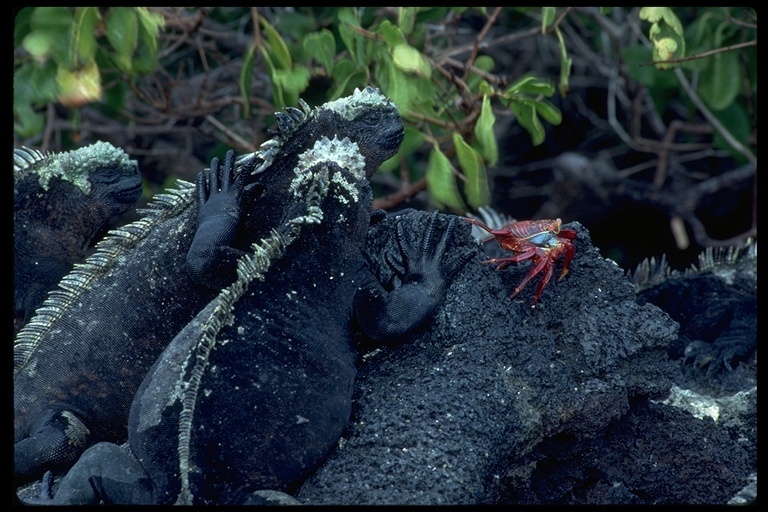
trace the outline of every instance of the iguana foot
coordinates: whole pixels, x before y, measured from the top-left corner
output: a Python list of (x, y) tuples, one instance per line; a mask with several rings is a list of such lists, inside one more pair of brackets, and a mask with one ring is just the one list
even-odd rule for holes
[(236, 276), (236, 260), (244, 254), (243, 250), (234, 247), (242, 211), (245, 207), (245, 198), (251, 196), (251, 188), (245, 186), (245, 172), (235, 176), (235, 153), (231, 150), (226, 153), (223, 166), (217, 157), (212, 159), (208, 176), (203, 170), (197, 175), (196, 188), (198, 211), (197, 218), (198, 224), (193, 241), (186, 256), (186, 267), (195, 281), (209, 288), (220, 289), (232, 283)]
[(417, 247), (407, 238), (402, 217), (397, 220), (395, 226), (395, 238), (399, 254), (395, 257), (385, 251), (384, 260), (391, 268), (393, 275), (385, 284), (361, 289), (355, 299), (355, 310), (358, 321), (369, 338), (382, 341), (402, 339), (403, 334), (414, 329), (429, 319), (445, 298), (448, 288), (463, 266), (474, 257), (474, 253), (461, 251), (447, 258), (450, 238), (457, 226), (456, 217), (452, 217), (442, 231), (438, 227), (438, 213), (434, 212), (428, 218), (425, 233)]
[(396, 240), (400, 250), (401, 260), (396, 260), (389, 253), (385, 253), (385, 260), (392, 269), (397, 279), (404, 285), (410, 282), (425, 283), (430, 283), (430, 293), (437, 295), (444, 295), (445, 291), (456, 275), (473, 257), (473, 253), (469, 252), (455, 256), (447, 260), (445, 258), (449, 236), (455, 229), (458, 217), (452, 216), (444, 230), (440, 234), (436, 226), (438, 213), (434, 211), (429, 218), (425, 233), (417, 250), (404, 235), (402, 222), (398, 221), (395, 228), (396, 232)]
[(242, 505), (269, 505), (273, 506), (278, 505), (299, 505), (303, 504), (288, 494), (279, 491), (267, 490), (262, 490), (258, 491), (255, 491), (248, 495)]
[(32, 481), (40, 477), (44, 470), (62, 471), (73, 465), (91, 442), (90, 432), (80, 419), (70, 411), (63, 410), (51, 413), (41, 421), (39, 426), (32, 435), (15, 443), (14, 448), (14, 475), (17, 485)]

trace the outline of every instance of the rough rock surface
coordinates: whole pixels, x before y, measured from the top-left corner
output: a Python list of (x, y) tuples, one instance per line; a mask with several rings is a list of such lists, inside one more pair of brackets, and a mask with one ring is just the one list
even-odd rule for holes
[[(550, 283), (534, 309), (529, 304), (537, 279), (512, 300), (507, 297), (528, 270), (527, 265), (513, 265), (499, 272), (480, 262), (484, 255), (469, 263), (456, 279), (429, 332), (391, 348), (366, 354), (361, 364), (353, 419), (336, 452), (295, 494), (301, 502), (316, 504), (624, 503), (725, 503), (746, 485), (757, 461), (747, 456), (747, 447), (715, 426), (710, 419), (701, 419), (663, 403), (680, 369), (667, 355), (668, 346), (677, 339), (677, 324), (655, 306), (637, 304), (634, 287), (615, 264), (601, 257), (591, 244), (587, 230), (577, 223), (564, 226), (577, 230), (576, 254), (565, 280)], [(383, 244), (391, 245), (386, 223), (372, 229), (368, 240), (373, 253)]]
[[(525, 264), (513, 265), (499, 272), (482, 263), (483, 251), (458, 274), (429, 330), (379, 350), (362, 345), (352, 421), (334, 453), (294, 494), (300, 502), (311, 504), (708, 504), (749, 502), (756, 496), (756, 358), (735, 368), (733, 379), (741, 378), (740, 392), (714, 399), (677, 386), (688, 379), (680, 362), (669, 359), (669, 348), (677, 342), (678, 325), (654, 305), (638, 305), (634, 287), (617, 266), (602, 257), (591, 244), (588, 231), (577, 223), (566, 225), (579, 233), (570, 273), (561, 281), (551, 280), (534, 309), (529, 304), (538, 279), (534, 279), (513, 301), (508, 296), (529, 269)], [(373, 227), (367, 241), (374, 260), (396, 252), (391, 216)], [(467, 236), (454, 236), (455, 252), (474, 244), (466, 227)], [(379, 264), (380, 279), (389, 280), (388, 265)], [(413, 216), (413, 234), (422, 229)], [(408, 222), (408, 211), (398, 214)]]

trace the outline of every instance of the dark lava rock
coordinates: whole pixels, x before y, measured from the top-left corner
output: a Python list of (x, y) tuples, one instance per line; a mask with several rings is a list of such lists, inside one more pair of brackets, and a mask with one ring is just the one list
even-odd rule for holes
[[(331, 457), (297, 492), (299, 501), (315, 504), (456, 504), (512, 502), (568, 502), (550, 498), (537, 498), (535, 493), (514, 497), (508, 489), (530, 487), (540, 463), (545, 463), (544, 443), (563, 437), (593, 440), (630, 413), (630, 404), (648, 399), (662, 399), (668, 396), (676, 366), (667, 357), (668, 346), (676, 339), (678, 325), (653, 304), (637, 304), (634, 286), (615, 263), (601, 257), (584, 227), (575, 222), (566, 226), (577, 231), (576, 252), (569, 274), (559, 283), (560, 261), (556, 264), (554, 276), (534, 308), (531, 304), (537, 277), (513, 300), (508, 296), (530, 267), (520, 263), (500, 271), (480, 262), (487, 258), (470, 236), (469, 224), (457, 231), (454, 251), (477, 250), (477, 258), (469, 263), (455, 280), (429, 331), (400, 345), (366, 353), (359, 369), (357, 396), (350, 428)], [(397, 254), (392, 225), (398, 218), (393, 214), (372, 228), (368, 238), (372, 254)], [(426, 223), (426, 213), (407, 211), (398, 217), (411, 227), (405, 231), (417, 244)], [(647, 502), (644, 497), (612, 485), (602, 490), (600, 501), (612, 494), (617, 503)], [(380, 265), (384, 279), (388, 268)]]

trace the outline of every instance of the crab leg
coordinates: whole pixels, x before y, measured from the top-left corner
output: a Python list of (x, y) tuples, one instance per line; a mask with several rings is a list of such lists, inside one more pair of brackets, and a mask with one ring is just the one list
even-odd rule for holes
[(553, 266), (546, 254), (542, 255), (537, 253), (537, 259), (534, 259), (534, 265), (520, 284), (516, 287), (514, 292), (509, 297), (514, 297), (522, 290), (529, 281), (543, 270), (546, 271), (537, 289), (533, 299), (532, 304), (535, 304), (542, 292), (544, 287), (550, 280), (553, 270)]

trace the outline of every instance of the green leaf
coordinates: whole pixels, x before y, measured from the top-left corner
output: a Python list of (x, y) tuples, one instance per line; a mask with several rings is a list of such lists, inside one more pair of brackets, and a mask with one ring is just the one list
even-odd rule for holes
[(400, 28), (391, 23), (389, 20), (383, 20), (376, 31), (379, 34), (383, 37), (389, 47), (392, 48), (401, 44), (407, 44), (406, 38)]
[(456, 181), (456, 177), (449, 159), (445, 156), (436, 144), (433, 144), (433, 148), (430, 152), (426, 174), (427, 187), (429, 191), (431, 200), (440, 208), (447, 206), (456, 211), (464, 213), (468, 210), (459, 193)]
[(13, 73), (13, 99), (15, 107), (22, 104), (32, 104), (39, 105), (57, 100), (58, 94), (58, 87), (56, 83), (56, 71), (58, 66), (53, 61), (49, 61), (41, 65), (35, 62), (30, 63), (21, 67)]
[(494, 115), (489, 97), (486, 94), (483, 98), (480, 115), (475, 125), (474, 132), (475, 136), (480, 152), (488, 166), (492, 166), (496, 164), (498, 160), (498, 147), (496, 138), (494, 133), (495, 115)]
[(335, 64), (333, 71), (333, 78), (336, 86), (332, 94), (330, 95), (329, 100), (334, 100), (339, 98), (356, 87), (361, 87), (368, 83), (368, 68), (359, 69), (350, 59), (346, 58)]
[(679, 90), (679, 84), (673, 74), (659, 70), (654, 66), (645, 65), (652, 60), (652, 50), (640, 45), (629, 46), (622, 51), (621, 57), (626, 63), (630, 76), (640, 84), (648, 87), (652, 94), (655, 90), (666, 89), (672, 89)]
[(421, 77), (430, 78), (431, 74), (431, 69), (427, 60), (418, 50), (406, 44), (398, 44), (393, 48), (392, 55), (394, 64), (400, 69), (406, 72), (414, 74)]
[[(737, 102), (733, 102), (723, 109), (713, 113), (731, 135), (747, 147), (751, 146), (749, 140), (752, 130), (752, 121), (744, 106)], [(746, 163), (746, 158), (739, 152), (733, 149), (724, 137), (716, 130), (713, 137), (713, 142), (716, 147), (730, 152), (735, 160), (741, 165)], [(755, 148), (752, 148), (753, 153)]]
[(510, 106), (515, 114), (522, 127), (528, 131), (531, 136), (533, 145), (536, 146), (541, 144), (545, 138), (545, 131), (538, 117), (536, 110), (530, 101), (521, 100), (511, 102)]
[(42, 65), (32, 61), (18, 68), (13, 75), (13, 91), (14, 131), (23, 138), (34, 136), (41, 132), (44, 126), (45, 116), (35, 111), (34, 106), (43, 104), (55, 100), (58, 93), (58, 87), (55, 82), (56, 64), (50, 61)]
[(419, 129), (411, 125), (405, 125), (404, 130), (405, 134), (404, 139), (398, 151), (394, 156), (382, 163), (377, 172), (391, 172), (398, 168), (402, 159), (406, 159), (417, 151), (423, 142), (423, 135)]
[[(486, 55), (479, 55), (474, 63), (475, 67), (483, 71), (488, 72), (492, 71), (495, 63), (491, 57)], [(481, 83), (485, 81), (483, 77), (475, 72), (471, 72), (467, 80), (467, 85), (471, 91), (477, 91)], [(478, 91), (482, 94), (488, 92)]]
[(20, 46), (23, 39), (31, 30), (30, 21), (33, 11), (36, 9), (32, 7), (23, 7), (16, 13), (14, 21), (14, 33), (13, 46), (16, 47)]
[(30, 26), (32, 30), (49, 30), (53, 28), (67, 29), (71, 26), (73, 19), (71, 10), (64, 7), (36, 7), (33, 12), (30, 19)]
[(562, 112), (554, 105), (545, 99), (534, 101), (534, 106), (539, 115), (553, 125), (559, 125), (562, 120)]
[(721, 52), (710, 56), (711, 62), (699, 75), (699, 83), (698, 92), (706, 104), (713, 110), (723, 110), (733, 102), (739, 94), (741, 77), (739, 63), (739, 56), (737, 52)]
[(546, 28), (551, 25), (555, 18), (556, 12), (556, 7), (542, 7), (542, 34), (546, 32)]
[(681, 23), (679, 19), (674, 13), (671, 8), (660, 8), (662, 9), (661, 13), (665, 24), (673, 30), (675, 34), (682, 37), (684, 35), (684, 31)]
[(290, 70), (294, 64), (289, 50), (284, 40), (276, 30), (263, 16), (259, 18), (261, 24), (269, 46), (269, 53), (272, 61), (272, 65), (278, 70)]
[(98, 9), (94, 7), (79, 7), (75, 9), (74, 22), (72, 27), (71, 44), (73, 47), (71, 53), (76, 54), (78, 58), (78, 62), (84, 62), (92, 60), (95, 56), (97, 45), (95, 34), (97, 24), (101, 19)]
[(144, 74), (153, 73), (157, 66), (157, 54), (145, 45), (140, 45), (136, 53), (132, 56), (131, 75)]
[(56, 42), (56, 40), (51, 37), (51, 34), (41, 31), (33, 31), (25, 36), (22, 42), (24, 49), (30, 53), (34, 59), (40, 62), (44, 62), (49, 57)]
[(305, 91), (309, 84), (309, 70), (306, 66), (296, 65), (293, 69), (287, 70), (276, 70), (273, 80), (282, 89), (284, 97), (284, 103), (276, 106), (283, 108), (296, 105), (300, 94)]
[(14, 130), (17, 135), (24, 138), (31, 137), (41, 132), (44, 127), (45, 117), (41, 114), (35, 112), (28, 103), (23, 105), (16, 105), (14, 108)]
[(649, 30), (649, 37), (653, 44), (653, 58), (658, 69), (667, 69), (678, 65), (675, 63), (665, 63), (664, 61), (682, 58), (685, 54), (685, 40), (682, 25), (677, 17), (671, 9), (666, 7), (645, 7), (640, 9), (639, 14), (640, 19), (648, 20), (652, 24)]
[(567, 58), (561, 60), (561, 69), (559, 79), (558, 87), (562, 97), (566, 96), (569, 90), (569, 78), (572, 65), (572, 59), (569, 57), (565, 57)]
[(52, 59), (59, 64), (69, 67), (74, 67), (76, 63), (71, 58), (69, 52), (70, 32), (73, 21), (72, 13), (69, 9), (54, 7), (36, 7), (29, 18), (30, 32), (23, 38), (22, 45), (37, 61), (42, 62)]
[(255, 45), (251, 44), (248, 48), (244, 57), (243, 64), (240, 75), (239, 84), (240, 93), (242, 101), (244, 107), (243, 112), (243, 118), (247, 120), (250, 116), (250, 93), (254, 60), (255, 52)]
[(453, 132), (453, 141), (456, 149), (458, 161), (466, 180), (464, 184), (464, 189), (468, 202), (473, 209), (486, 205), (490, 202), (490, 193), (488, 188), (486, 168), (479, 153), (470, 146), (457, 132)]
[(120, 69), (126, 72), (131, 72), (132, 68), (132, 57), (138, 45), (138, 22), (136, 13), (133, 7), (111, 7), (108, 12), (105, 21), (106, 35), (109, 42), (116, 52), (115, 61)]
[(336, 52), (335, 40), (333, 34), (328, 30), (323, 28), (316, 32), (307, 34), (302, 42), (305, 52), (320, 63), (330, 76), (333, 71), (333, 63)]
[(412, 103), (414, 103), (418, 92), (412, 85), (411, 77), (397, 67), (393, 61), (389, 61), (382, 69), (386, 74), (388, 78), (386, 88), (382, 82), (382, 91), (398, 106), (401, 116), (407, 118), (413, 108)]
[(140, 31), (140, 37), (150, 52), (154, 56), (157, 52), (157, 40), (160, 29), (165, 27), (165, 20), (162, 15), (153, 12), (144, 7), (137, 7), (136, 12), (138, 16)]
[(477, 87), (477, 91), (481, 94), (485, 95), (494, 96), (496, 93), (495, 89), (489, 84), (486, 81), (482, 80)]
[(398, 24), (404, 35), (410, 34), (413, 30), (415, 22), (416, 16), (420, 8), (418, 7), (398, 7)]
[(633, 45), (625, 47), (621, 53), (621, 57), (625, 62), (628, 70), (631, 77), (640, 84), (645, 86), (649, 86), (653, 85), (658, 72), (654, 67), (643, 65), (652, 59), (652, 50), (641, 45)]
[(564, 97), (567, 95), (569, 88), (569, 79), (572, 63), (572, 59), (568, 56), (564, 39), (558, 26), (556, 33), (558, 40), (561, 60), (561, 64), (558, 87), (560, 91), (561, 96)]
[(339, 35), (347, 48), (354, 63), (359, 67), (367, 67), (364, 54), (364, 42), (362, 34), (350, 27), (360, 28), (360, 17), (358, 8), (350, 7), (344, 7), (339, 10), (338, 15), (338, 27)]
[(549, 81), (540, 79), (535, 76), (528, 74), (523, 77), (508, 87), (506, 94), (541, 94), (545, 96), (551, 96), (555, 90), (553, 85)]
[(482, 70), (486, 72), (491, 72), (493, 69), (495, 64), (493, 58), (487, 55), (479, 55), (476, 59), (474, 63), (475, 67)]
[(653, 25), (659, 25), (663, 24), (668, 26), (679, 35), (683, 35), (682, 26), (674, 13), (667, 7), (642, 7), (639, 12), (638, 15), (641, 20), (645, 20), (649, 22)]
[(269, 76), (273, 86), (272, 89), (272, 102), (275, 107), (279, 109), (281, 106), (286, 105), (284, 98), (283, 90), (276, 78), (277, 70), (273, 63), (269, 53), (266, 47), (263, 45), (259, 47), (259, 49), (262, 55), (267, 73)]
[(94, 59), (75, 71), (71, 71), (61, 66), (57, 70), (56, 80), (59, 87), (59, 100), (62, 105), (69, 107), (79, 107), (91, 102), (99, 100), (102, 94), (100, 71)]

